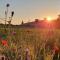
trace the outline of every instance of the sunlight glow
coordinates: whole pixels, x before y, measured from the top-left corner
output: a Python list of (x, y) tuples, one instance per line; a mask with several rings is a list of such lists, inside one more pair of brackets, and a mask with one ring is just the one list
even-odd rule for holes
[(52, 21), (52, 17), (48, 16), (47, 19), (48, 21)]

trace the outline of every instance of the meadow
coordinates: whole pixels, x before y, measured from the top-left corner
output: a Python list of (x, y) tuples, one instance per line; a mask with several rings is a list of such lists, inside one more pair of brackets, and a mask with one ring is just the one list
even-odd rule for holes
[[(0, 35), (4, 35), (1, 37), (0, 38), (0, 53), (5, 55), (6, 56), (10, 58), (8, 59), (14, 60), (18, 60), (21, 55), (21, 59), (24, 60), (25, 60), (26, 52), (27, 48), (28, 49), (29, 55), (31, 59), (32, 60), (39, 60), (41, 55), (42, 55), (46, 54), (45, 55), (49, 52), (52, 52), (53, 48), (54, 45), (58, 46), (60, 49), (60, 29), (46, 29), (32, 28), (21, 28), (15, 29), (17, 28), (6, 29), (6, 32), (5, 30), (1, 28), (0, 31)], [(6, 41), (5, 44), (5, 46), (2, 42), (2, 41)]]

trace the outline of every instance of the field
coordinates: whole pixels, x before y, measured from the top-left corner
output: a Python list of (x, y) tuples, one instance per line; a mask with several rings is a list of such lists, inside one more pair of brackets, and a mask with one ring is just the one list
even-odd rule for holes
[(60, 29), (40, 29), (36, 28), (38, 29), (34, 28), (35, 29), (31, 28), (33, 29), (27, 28), (20, 28), (16, 29), (12, 28), (14, 29), (10, 28), (12, 29), (8, 29), (5, 31), (4, 29), (0, 29), (0, 35), (3, 34), (7, 35), (5, 36), (7, 37), (3, 39), (7, 41), (6, 42), (4, 46), (2, 43), (2, 40), (3, 38), (0, 39), (1, 40), (0, 43), (0, 50), (1, 52), (0, 53), (5, 55), (6, 56), (10, 58), (8, 59), (15, 60), (20, 59), (20, 56), (22, 60), (25, 60), (26, 56), (26, 49), (28, 51), (28, 55), (29, 55), (31, 60), (40, 60), (42, 55), (44, 56), (42, 57), (46, 56), (46, 54), (50, 52), (51, 54), (52, 52), (54, 44), (55, 45), (59, 47), (60, 49), (60, 43), (59, 45), (60, 41)]

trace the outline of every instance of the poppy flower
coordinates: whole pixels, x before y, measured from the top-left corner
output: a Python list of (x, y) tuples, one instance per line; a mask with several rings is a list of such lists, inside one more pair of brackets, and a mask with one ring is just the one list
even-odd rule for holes
[(2, 44), (5, 46), (8, 46), (8, 44), (6, 40), (2, 40)]

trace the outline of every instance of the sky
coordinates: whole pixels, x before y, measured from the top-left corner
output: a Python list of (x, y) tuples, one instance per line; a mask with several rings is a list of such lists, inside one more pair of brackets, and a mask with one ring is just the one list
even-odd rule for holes
[[(26, 22), (30, 22), (35, 20), (33, 19), (40, 19), (44, 18), (48, 16), (51, 16), (53, 18), (57, 18), (57, 15), (60, 14), (60, 0), (0, 0), (0, 18), (4, 18), (3, 19), (5, 18), (6, 4), (9, 3), (10, 5), (11, 6), (7, 9), (9, 9), (8, 14), (8, 19), (10, 17), (11, 13), (11, 11), (14, 11), (14, 15), (12, 20), (12, 24), (20, 24), (22, 20), (26, 23)], [(4, 21), (0, 19), (0, 23), (4, 23)]]

